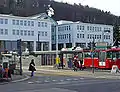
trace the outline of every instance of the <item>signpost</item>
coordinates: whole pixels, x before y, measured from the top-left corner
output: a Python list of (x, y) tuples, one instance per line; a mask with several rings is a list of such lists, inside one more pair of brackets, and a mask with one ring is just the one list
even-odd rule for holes
[(20, 59), (20, 75), (22, 75), (22, 57), (21, 59), (22, 55), (22, 51), (21, 46), (22, 42), (20, 38), (19, 40), (18, 38), (17, 43), (18, 55), (20, 56), (19, 61)]

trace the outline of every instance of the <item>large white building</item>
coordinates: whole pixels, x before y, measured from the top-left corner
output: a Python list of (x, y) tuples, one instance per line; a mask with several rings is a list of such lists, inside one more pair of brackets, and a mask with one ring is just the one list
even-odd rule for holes
[[(36, 15), (37, 16), (25, 17), (21, 17), (8, 15), (4, 15), (0, 14), (0, 44), (1, 50), (2, 50), (6, 49), (10, 51), (15, 50), (17, 50), (17, 41), (18, 39), (22, 39), (22, 48), (24, 51), (27, 47), (30, 50), (35, 50), (33, 51), (39, 50), (43, 51), (47, 50), (51, 50), (52, 47), (51, 46), (52, 43), (51, 38), (51, 26), (52, 24), (50, 20), (46, 18), (41, 18), (45, 15), (44, 14)], [(38, 43), (39, 41), (39, 45)]]
[(56, 48), (56, 42), (60, 43), (59, 44), (59, 49), (60, 49), (64, 47), (71, 47), (76, 46), (87, 47), (89, 43), (93, 41), (93, 36), (95, 40), (95, 42), (107, 42), (108, 44), (112, 44), (113, 42), (113, 26), (108, 25), (96, 24), (85, 23), (79, 22), (63, 21), (59, 21), (58, 23), (51, 18), (45, 13), (42, 13), (37, 15), (28, 17), (21, 17), (9, 15), (4, 15), (0, 14), (0, 46), (1, 50), (7, 49), (8, 51), (17, 50), (17, 41), (18, 39), (22, 39), (22, 50), (24, 50), (27, 48), (32, 51), (36, 51), (37, 50), (42, 51), (55, 50)]
[(88, 45), (88, 43), (92, 42), (94, 38), (95, 42), (107, 42), (108, 44), (109, 45), (113, 43), (113, 26), (108, 25), (96, 24), (92, 24), (88, 23), (76, 22), (66, 21), (60, 20), (62, 21), (58, 21), (58, 27), (57, 25), (58, 29), (57, 27), (58, 31), (58, 37), (59, 49), (63, 48), (64, 47), (68, 47), (66, 48), (71, 47), (78, 46), (83, 47), (87, 47)]

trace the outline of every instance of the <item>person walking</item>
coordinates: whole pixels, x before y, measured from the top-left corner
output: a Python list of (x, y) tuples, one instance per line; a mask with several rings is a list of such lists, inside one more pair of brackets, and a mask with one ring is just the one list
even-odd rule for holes
[(35, 66), (34, 59), (32, 59), (30, 64), (29, 65), (29, 71), (31, 71), (31, 77), (35, 76), (34, 75), (34, 71), (36, 71)]
[(81, 58), (80, 61), (80, 70), (83, 70), (82, 63), (83, 65), (83, 60)]

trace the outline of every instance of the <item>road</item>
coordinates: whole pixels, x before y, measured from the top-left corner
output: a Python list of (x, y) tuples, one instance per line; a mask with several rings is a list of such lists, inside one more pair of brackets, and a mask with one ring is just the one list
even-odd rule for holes
[(21, 82), (5, 84), (6, 85), (0, 85), (0, 92), (55, 92), (53, 91), (62, 92), (120, 92), (120, 80), (116, 80), (100, 79), (89, 78), (79, 77), (61, 76), (60, 76), (41, 75), (33, 77), (28, 80)]

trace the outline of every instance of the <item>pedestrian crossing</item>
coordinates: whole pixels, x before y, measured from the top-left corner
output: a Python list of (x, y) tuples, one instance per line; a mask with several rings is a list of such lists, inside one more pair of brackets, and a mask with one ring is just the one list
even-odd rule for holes
[(73, 78), (59, 79), (53, 79), (47, 78), (43, 80), (40, 80), (28, 81), (28, 84), (41, 84), (50, 83), (55, 84), (53, 83), (58, 84), (64, 84), (72, 82), (75, 82), (80, 81), (85, 79), (83, 78)]

